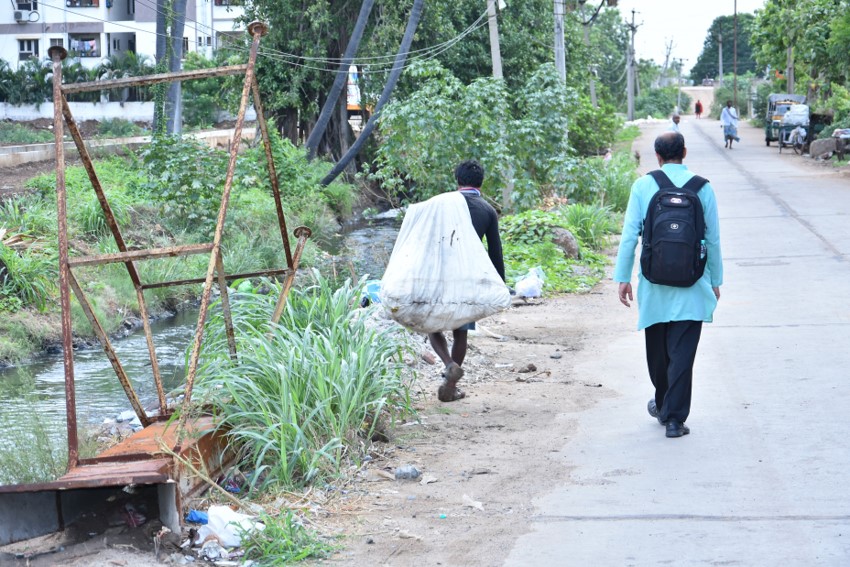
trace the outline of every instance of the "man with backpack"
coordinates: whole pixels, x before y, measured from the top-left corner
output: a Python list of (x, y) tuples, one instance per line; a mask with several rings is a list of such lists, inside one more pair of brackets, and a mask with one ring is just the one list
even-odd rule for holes
[(667, 131), (655, 139), (655, 150), (660, 169), (638, 179), (632, 186), (613, 278), (619, 285), (619, 301), (629, 308), (634, 298), (630, 281), (639, 237), (641, 237), (641, 269), (638, 275), (638, 330), (644, 329), (648, 370), (655, 392), (647, 407), (649, 414), (666, 427), (666, 436), (673, 438), (689, 434), (689, 429), (685, 424), (690, 411), (693, 366), (703, 322), (711, 322), (720, 294), (722, 270), (718, 215), (714, 191), (708, 181), (692, 173), (682, 164), (687, 152), (681, 133)]

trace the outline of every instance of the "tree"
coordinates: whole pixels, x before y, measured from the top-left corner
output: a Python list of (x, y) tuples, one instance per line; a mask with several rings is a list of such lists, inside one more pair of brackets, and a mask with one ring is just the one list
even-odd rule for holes
[[(732, 72), (735, 54), (732, 47), (735, 40), (735, 24), (733, 15), (719, 17), (714, 20), (707, 33), (703, 49), (690, 73), (691, 80), (698, 84), (705, 78), (716, 78), (719, 74), (718, 45), (721, 39), (723, 44), (723, 65), (724, 73)], [(737, 73), (742, 74), (749, 72), (756, 72), (760, 67), (757, 62), (751, 46), (751, 32), (756, 18), (753, 14), (739, 13), (737, 25)]]

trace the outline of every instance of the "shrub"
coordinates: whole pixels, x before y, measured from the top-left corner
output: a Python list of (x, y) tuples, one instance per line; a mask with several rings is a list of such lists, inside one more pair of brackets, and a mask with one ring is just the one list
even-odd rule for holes
[(0, 143), (7, 144), (23, 144), (46, 143), (54, 140), (54, 136), (52, 132), (41, 130), (35, 130), (17, 123), (0, 122)]
[(674, 86), (655, 89), (651, 89), (641, 94), (635, 101), (635, 118), (643, 118), (649, 116), (656, 118), (665, 118), (670, 116), (673, 112), (677, 104), (677, 100), (681, 102), (680, 107), (684, 109), (690, 108), (691, 100), (687, 93), (682, 92), (680, 97), (678, 88)]
[(392, 419), (412, 411), (401, 358), (406, 348), (392, 330), (378, 331), (370, 325), (367, 311), (357, 309), (362, 287), (348, 282), (336, 290), (315, 272), (317, 284), (303, 289), (292, 289), (280, 324), (270, 329), (268, 323), (281, 286), (265, 283), (271, 294), (237, 293), (231, 295), (235, 327), (239, 354), (238, 363), (230, 360), (220, 311), (214, 310), (207, 328), (197, 382), (201, 392), (220, 411), (221, 423), (234, 447), (242, 450), (252, 474), (251, 483), (290, 486), (305, 483), (325, 474), (339, 472), (346, 459), (355, 459), (363, 442), (370, 439), (382, 417)]
[(130, 121), (118, 118), (114, 119), (108, 119), (98, 124), (96, 137), (105, 138), (119, 138), (135, 136), (142, 133), (142, 128)]

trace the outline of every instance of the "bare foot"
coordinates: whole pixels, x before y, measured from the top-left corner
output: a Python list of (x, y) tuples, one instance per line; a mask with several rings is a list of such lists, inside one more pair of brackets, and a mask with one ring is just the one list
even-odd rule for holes
[(456, 386), (456, 382), (445, 381), (438, 389), (438, 399), (443, 402), (453, 402), (465, 398), (466, 394)]

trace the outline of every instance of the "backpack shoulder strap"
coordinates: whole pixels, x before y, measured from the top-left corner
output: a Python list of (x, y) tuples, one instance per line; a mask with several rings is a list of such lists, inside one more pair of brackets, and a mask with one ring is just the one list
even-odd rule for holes
[(658, 185), (659, 189), (676, 188), (676, 187), (669, 178), (663, 170), (658, 169), (649, 172), (648, 175), (652, 177)]
[(686, 184), (681, 187), (683, 188), (692, 191), (695, 193), (699, 192), (703, 186), (709, 182), (707, 179), (697, 175), (694, 175)]

